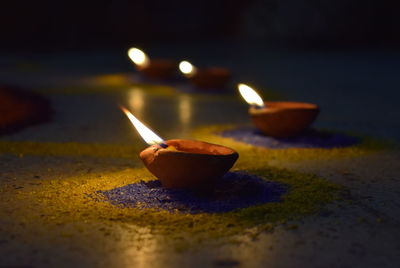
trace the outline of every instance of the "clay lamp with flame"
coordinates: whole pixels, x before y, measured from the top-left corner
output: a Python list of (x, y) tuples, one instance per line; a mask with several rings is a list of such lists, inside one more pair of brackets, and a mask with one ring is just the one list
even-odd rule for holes
[(238, 88), (241, 95), (250, 106), (249, 113), (254, 124), (258, 129), (266, 135), (279, 138), (284, 137), (291, 137), (300, 134), (310, 126), (316, 118), (319, 112), (319, 108), (317, 105), (309, 103), (281, 101), (277, 102), (264, 102), (254, 89), (244, 84), (238, 84)]
[(166, 188), (190, 189), (195, 190), (210, 188), (215, 180), (221, 177), (231, 168), (238, 158), (238, 153), (232, 149), (224, 146), (193, 140), (175, 139), (165, 141), (157, 135), (142, 123), (131, 113), (125, 108), (121, 106), (122, 111), (126, 114), (136, 129), (145, 141), (150, 146), (141, 152), (139, 156), (149, 171), (160, 180), (161, 184)]
[(129, 57), (135, 65), (137, 71), (149, 78), (162, 80), (164, 79), (168, 79), (173, 77), (177, 68), (177, 64), (175, 61), (167, 59), (152, 59), (150, 60), (148, 56), (141, 50), (137, 48), (130, 48), (128, 51), (128, 55)]
[(203, 89), (218, 89), (225, 88), (231, 76), (231, 72), (228, 69), (220, 67), (198, 68), (194, 66), (188, 61), (180, 61), (179, 68), (183, 75), (189, 79), (196, 86)]

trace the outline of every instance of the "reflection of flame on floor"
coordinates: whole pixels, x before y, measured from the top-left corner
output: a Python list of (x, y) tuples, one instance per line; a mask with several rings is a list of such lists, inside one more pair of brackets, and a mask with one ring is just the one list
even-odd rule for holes
[[(114, 263), (122, 263), (116, 266), (127, 266), (139, 268), (145, 268), (149, 267), (149, 263), (151, 263), (151, 267), (164, 267), (163, 261), (159, 259), (160, 255), (159, 252), (167, 252), (171, 250), (167, 245), (163, 245), (162, 241), (166, 239), (161, 236), (154, 234), (149, 227), (145, 227), (133, 225), (129, 225), (124, 228), (119, 228), (121, 233), (120, 235), (121, 239), (119, 240), (117, 258)], [(131, 242), (135, 240), (135, 244)]]
[[(153, 253), (155, 253), (161, 247), (160, 242), (156, 235), (152, 234), (150, 228), (146, 227), (133, 226), (134, 230), (134, 235), (130, 237), (128, 241), (127, 240), (126, 250), (122, 252), (124, 257), (129, 263), (131, 267), (143, 268), (148, 267), (149, 263), (153, 263), (152, 260)], [(129, 241), (140, 241), (140, 245), (136, 244), (134, 245), (129, 245)]]
[(178, 99), (178, 105), (179, 119), (182, 126), (185, 130), (188, 127), (192, 119), (192, 107), (193, 109), (191, 97), (186, 95), (180, 95)]
[(127, 92), (128, 108), (139, 118), (143, 118), (144, 114), (145, 103), (146, 103), (145, 95), (142, 89), (134, 87)]

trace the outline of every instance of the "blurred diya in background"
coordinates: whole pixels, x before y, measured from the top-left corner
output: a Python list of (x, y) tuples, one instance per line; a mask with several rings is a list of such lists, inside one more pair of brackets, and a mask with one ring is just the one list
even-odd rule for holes
[(314, 104), (301, 102), (278, 101), (276, 102), (264, 102), (260, 96), (256, 91), (247, 85), (243, 84), (238, 84), (238, 88), (241, 95), (250, 106), (249, 113), (254, 124), (261, 132), (268, 136), (280, 138), (297, 136), (307, 130), (314, 121), (318, 115), (320, 110), (318, 106)]
[(128, 51), (128, 55), (129, 57), (135, 65), (136, 70), (145, 76), (149, 78), (161, 80), (169, 79), (174, 77), (177, 68), (177, 64), (175, 61), (167, 59), (151, 59), (141, 50), (137, 48), (130, 48)]
[(121, 110), (125, 113), (143, 139), (151, 146), (141, 152), (139, 156), (146, 167), (151, 173), (159, 179), (163, 187), (171, 189), (190, 189), (194, 190), (205, 189), (212, 187), (216, 181), (229, 171), (239, 157), (238, 153), (233, 149), (220, 145), (195, 140), (175, 139), (165, 141), (157, 135), (136, 118), (129, 110), (121, 106)]
[(28, 126), (46, 122), (50, 120), (53, 112), (49, 101), (44, 97), (33, 92), (19, 89), (9, 86), (4, 86), (0, 85), (0, 134), (8, 134), (19, 130)]
[(220, 67), (198, 68), (193, 65), (187, 61), (180, 61), (179, 68), (183, 75), (190, 80), (192, 84), (199, 88), (204, 89), (217, 89), (226, 88), (228, 82), (231, 76), (231, 73), (229, 69)]

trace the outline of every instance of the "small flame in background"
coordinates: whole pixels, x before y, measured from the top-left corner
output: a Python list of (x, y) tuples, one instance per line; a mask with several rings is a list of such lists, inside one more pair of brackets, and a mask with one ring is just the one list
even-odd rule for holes
[(151, 145), (160, 144), (164, 143), (164, 140), (147, 127), (141, 122), (128, 110), (123, 106), (120, 106), (121, 110), (124, 112), (138, 132), (143, 139), (144, 139), (147, 144)]
[(128, 51), (128, 55), (131, 60), (138, 66), (141, 68), (146, 68), (150, 63), (150, 61), (147, 55), (141, 50), (137, 48), (130, 48)]
[(240, 83), (239, 85), (238, 83), (238, 88), (241, 95), (248, 104), (257, 106), (258, 107), (265, 107), (264, 102), (258, 93), (252, 88), (245, 84)]
[(197, 68), (190, 63), (191, 62), (185, 61), (181, 61), (179, 65), (179, 68), (182, 73), (186, 76), (188, 77), (192, 77), (197, 72)]

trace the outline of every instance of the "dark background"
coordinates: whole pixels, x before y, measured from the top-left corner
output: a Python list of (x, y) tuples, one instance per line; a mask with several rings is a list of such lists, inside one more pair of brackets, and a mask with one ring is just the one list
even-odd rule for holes
[[(399, 12), (400, 2), (385, 0), (378, 1), (320, 0), (254, 0), (242, 1), (232, 0), (172, 1), (160, 0), (146, 1), (110, 0), (88, 1), (45, 0), (41, 1), (2, 1), (0, 5), (0, 83), (42, 90), (47, 87), (59, 88), (71, 81), (82, 84), (89, 75), (131, 74), (135, 70), (125, 52), (132, 46), (143, 48), (151, 58), (163, 57), (178, 60), (186, 59), (198, 66), (223, 66), (232, 69), (231, 90), (239, 82), (249, 83), (266, 96), (271, 92), (278, 92), (281, 99), (318, 103), (323, 109), (315, 127), (335, 129), (342, 131), (356, 130), (371, 136), (400, 140), (400, 110), (398, 105), (400, 82), (400, 19)], [(203, 104), (198, 106), (198, 118), (193, 117), (190, 122), (203, 123), (202, 118), (207, 118)], [(220, 122), (224, 122), (223, 114), (210, 110), (220, 116)], [(218, 120), (214, 114), (210, 116), (216, 124)], [(144, 121), (152, 123), (151, 118), (144, 117)], [(177, 109), (172, 105), (170, 109)]]
[(119, 0), (77, 1), (53, 0), (45, 1), (2, 1), (0, 8), (0, 31), (1, 37), (0, 48), (7, 51), (27, 50), (32, 51), (69, 50), (92, 48), (112, 48), (125, 47), (132, 44), (147, 45), (152, 43), (205, 42), (209, 40), (240, 40), (265, 41), (270, 45), (293, 47), (309, 47), (313, 48), (324, 47), (398, 47), (400, 43), (400, 20), (398, 15), (400, 6), (400, 2), (387, 0), (376, 1), (322, 0), (271, 0), (267, 1), (255, 0), (238, 1), (230, 0), (211, 0), (191, 1), (175, 0), (171, 1), (161, 0), (141, 0), (137, 1)]

